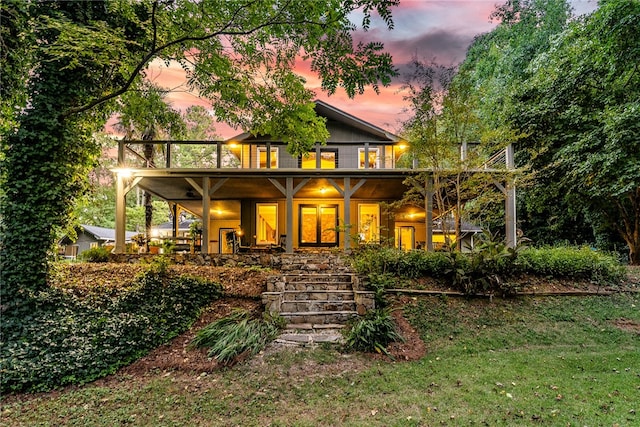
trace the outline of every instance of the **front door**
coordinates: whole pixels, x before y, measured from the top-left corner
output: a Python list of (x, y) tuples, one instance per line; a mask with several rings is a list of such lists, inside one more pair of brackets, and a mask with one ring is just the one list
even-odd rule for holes
[(318, 246), (338, 246), (338, 205), (315, 205), (305, 204), (300, 206), (299, 246), (303, 247)]

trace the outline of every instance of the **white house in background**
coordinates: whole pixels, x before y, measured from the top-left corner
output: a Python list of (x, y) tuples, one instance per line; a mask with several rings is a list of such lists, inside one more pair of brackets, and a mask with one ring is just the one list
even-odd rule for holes
[[(83, 252), (95, 247), (108, 246), (115, 247), (115, 229), (81, 224), (75, 228), (77, 238), (73, 239), (69, 236), (65, 236), (58, 242), (59, 250), (59, 255), (69, 259), (75, 259)], [(125, 243), (131, 243), (132, 238), (138, 232), (126, 231), (125, 236)]]

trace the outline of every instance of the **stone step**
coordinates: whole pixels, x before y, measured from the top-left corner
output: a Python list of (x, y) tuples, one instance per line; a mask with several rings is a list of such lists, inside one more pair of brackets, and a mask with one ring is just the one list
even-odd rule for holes
[(323, 289), (321, 290), (285, 290), (283, 293), (283, 301), (315, 300), (334, 301), (354, 300), (354, 292), (350, 290), (331, 290)]
[(285, 282), (284, 287), (284, 291), (324, 291), (328, 290), (333, 291), (339, 290), (346, 291), (350, 291), (354, 288), (351, 282), (331, 282), (331, 283), (312, 281), (314, 282), (304, 282)]
[(308, 300), (299, 300), (297, 301), (283, 301), (281, 304), (281, 313), (298, 312), (333, 312), (356, 311), (356, 305), (354, 300), (336, 301)]
[(342, 334), (338, 333), (295, 333), (291, 334), (283, 333), (275, 341), (277, 345), (311, 347), (320, 344), (343, 344), (345, 340)]
[(324, 283), (341, 282), (347, 282), (351, 283), (353, 278), (353, 274), (343, 274), (321, 273), (314, 274), (285, 274), (283, 277), (287, 283), (308, 282), (320, 282)]
[(345, 324), (323, 324), (301, 323), (296, 324), (287, 324), (282, 332), (283, 333), (338, 333), (340, 330), (345, 328)]
[(358, 315), (356, 311), (323, 311), (319, 312), (280, 312), (280, 316), (284, 318), (289, 324), (301, 324), (308, 323), (316, 325), (319, 324), (344, 324)]

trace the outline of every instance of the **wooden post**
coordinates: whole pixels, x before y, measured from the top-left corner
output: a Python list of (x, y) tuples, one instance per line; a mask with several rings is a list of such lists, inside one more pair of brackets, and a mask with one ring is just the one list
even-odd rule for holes
[(115, 229), (115, 253), (120, 254), (125, 253), (126, 241), (126, 198), (124, 178), (121, 173), (117, 172), (116, 181), (116, 206)]
[(426, 242), (426, 250), (429, 252), (434, 252), (433, 241), (433, 179), (430, 175), (427, 179), (425, 191), (425, 210)]
[(289, 177), (286, 180), (286, 246), (286, 253), (293, 253), (293, 197), (294, 193), (293, 184), (293, 178)]
[(210, 178), (206, 176), (203, 180), (202, 190), (203, 206), (202, 226), (201, 247), (201, 253), (205, 254), (209, 252), (209, 239), (210, 217)]
[[(505, 221), (506, 243), (507, 247), (513, 248), (517, 245), (516, 216), (516, 190), (515, 186), (511, 181), (511, 177), (508, 175), (505, 190), (506, 188), (505, 209)], [(513, 145), (509, 144), (506, 149), (506, 164), (507, 170), (513, 170), (515, 166)]]

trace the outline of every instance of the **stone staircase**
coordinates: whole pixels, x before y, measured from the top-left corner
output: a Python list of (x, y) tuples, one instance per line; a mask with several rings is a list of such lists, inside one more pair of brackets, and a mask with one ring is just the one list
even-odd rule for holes
[(374, 307), (373, 293), (360, 290), (357, 277), (338, 255), (327, 254), (292, 254), (282, 256), (280, 268), (282, 274), (272, 276), (267, 284), (267, 291), (262, 296), (266, 311), (282, 316), (287, 322), (286, 329), (280, 337), (278, 342), (286, 344), (309, 345), (324, 342), (334, 343), (343, 341), (340, 331), (348, 321)]

